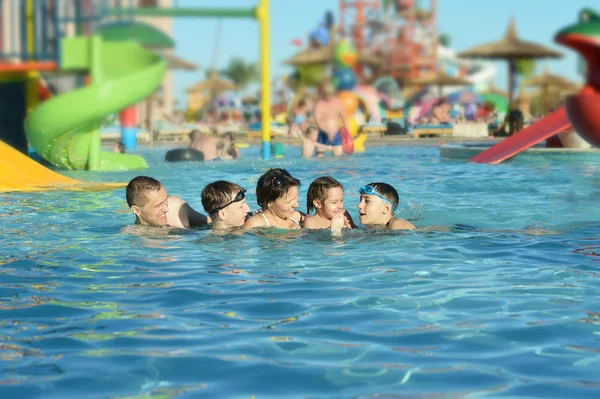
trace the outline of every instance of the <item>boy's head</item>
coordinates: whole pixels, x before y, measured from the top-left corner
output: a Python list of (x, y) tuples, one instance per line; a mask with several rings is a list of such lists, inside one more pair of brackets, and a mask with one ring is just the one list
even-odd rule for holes
[(250, 209), (246, 202), (245, 197), (246, 190), (237, 184), (226, 181), (217, 181), (207, 185), (203, 190), (201, 194), (201, 199), (203, 207), (212, 220), (212, 224), (213, 228), (225, 228), (238, 227), (243, 225)]
[(112, 152), (117, 153), (125, 153), (125, 147), (123, 143), (119, 141), (119, 142), (114, 143), (113, 147)]
[(361, 196), (360, 201), (358, 206), (360, 222), (364, 225), (373, 224), (387, 224), (393, 217), (399, 203), (399, 196), (395, 188), (386, 183), (378, 182), (374, 182), (360, 188), (359, 192)]
[(150, 177), (144, 176), (138, 176), (131, 180), (127, 186), (126, 191), (126, 199), (129, 207), (136, 216), (139, 223), (144, 225), (163, 226), (167, 224), (167, 217), (166, 215), (169, 210), (168, 205), (167, 194), (160, 182)]
[(330, 176), (324, 176), (316, 179), (312, 182), (308, 189), (307, 196), (307, 213), (309, 213), (313, 210), (315, 210), (324, 217), (328, 219), (332, 219), (336, 215), (344, 211), (344, 201), (343, 199), (344, 193), (342, 184)]
[(315, 125), (309, 125), (305, 131), (305, 137), (310, 140), (316, 142), (318, 139), (319, 128)]
[(190, 141), (193, 143), (200, 139), (202, 135), (202, 133), (200, 130), (196, 129), (193, 129), (189, 134)]

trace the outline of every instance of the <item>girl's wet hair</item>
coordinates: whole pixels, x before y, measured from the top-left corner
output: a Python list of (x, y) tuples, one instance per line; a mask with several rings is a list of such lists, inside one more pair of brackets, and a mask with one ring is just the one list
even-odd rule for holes
[(292, 176), (287, 170), (279, 168), (274, 168), (263, 174), (258, 180), (256, 188), (257, 204), (263, 209), (267, 204), (285, 196), (290, 188), (300, 186), (300, 181)]
[(342, 184), (330, 176), (323, 176), (314, 180), (310, 185), (308, 189), (307, 196), (307, 213), (309, 213), (314, 209), (316, 209), (314, 205), (314, 200), (318, 200), (323, 204), (327, 198), (327, 194), (330, 189), (338, 187), (343, 190)]
[(369, 183), (368, 186), (372, 186), (376, 191), (387, 199), (393, 204), (394, 208), (397, 208), (399, 203), (399, 195), (396, 189), (392, 186), (386, 183), (380, 182), (376, 182), (374, 183)]

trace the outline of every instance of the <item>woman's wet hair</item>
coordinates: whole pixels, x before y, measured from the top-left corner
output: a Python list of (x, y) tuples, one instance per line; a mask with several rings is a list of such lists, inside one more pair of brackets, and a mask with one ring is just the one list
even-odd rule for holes
[(330, 176), (323, 176), (314, 180), (310, 185), (308, 189), (307, 196), (307, 213), (310, 213), (315, 208), (314, 201), (317, 200), (323, 204), (327, 198), (327, 194), (330, 189), (338, 187), (343, 190), (342, 184)]
[(222, 138), (229, 137), (230, 140), (233, 144), (235, 141), (235, 140), (232, 132), (225, 132), (222, 136)]
[(370, 183), (367, 185), (371, 186), (380, 194), (393, 204), (394, 208), (397, 208), (399, 203), (399, 195), (396, 189), (392, 186), (386, 183), (380, 182), (376, 182), (374, 183)]
[(269, 170), (261, 176), (258, 180), (256, 188), (257, 204), (262, 208), (266, 207), (267, 204), (285, 196), (291, 188), (300, 186), (300, 181), (292, 176), (287, 170), (279, 168), (275, 168)]

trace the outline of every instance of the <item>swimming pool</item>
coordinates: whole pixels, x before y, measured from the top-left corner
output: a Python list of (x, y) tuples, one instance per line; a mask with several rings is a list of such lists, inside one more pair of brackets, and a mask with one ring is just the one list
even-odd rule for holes
[[(454, 229), (450, 232), (367, 233), (363, 231), (346, 232), (341, 239), (332, 239), (324, 232), (293, 232), (216, 236), (206, 229), (189, 231), (152, 229), (133, 234), (125, 227), (134, 221), (125, 204), (124, 190), (100, 193), (58, 192), (0, 195), (0, 398), (251, 398), (309, 397), (314, 398), (446, 398), (483, 396), (493, 398), (598, 398), (600, 390), (600, 297), (598, 200), (600, 196), (600, 168), (596, 166), (483, 165), (440, 161), (437, 147), (374, 147), (349, 159), (300, 160), (298, 147), (287, 149), (285, 160), (259, 161), (258, 148), (243, 149), (243, 161), (205, 164), (164, 164), (165, 149), (139, 149), (151, 166), (145, 173), (162, 181), (169, 194), (180, 196), (202, 211), (199, 194), (205, 183), (226, 178), (249, 188), (251, 209), (256, 210), (254, 184), (268, 166), (284, 167), (301, 180), (301, 207), (304, 211), (306, 190), (313, 178), (329, 173), (346, 185), (346, 205), (357, 222), (358, 187), (379, 179), (396, 186), (401, 196), (400, 214), (419, 226), (464, 224), (480, 229)], [(129, 181), (137, 172), (100, 173), (66, 171), (65, 175), (86, 180)]]

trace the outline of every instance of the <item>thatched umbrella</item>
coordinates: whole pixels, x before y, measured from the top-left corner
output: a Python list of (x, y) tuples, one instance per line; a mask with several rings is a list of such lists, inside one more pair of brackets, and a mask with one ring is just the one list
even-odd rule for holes
[(169, 54), (161, 54), (167, 62), (167, 68), (175, 70), (196, 71), (200, 69), (198, 65), (177, 56)]
[(458, 57), (463, 58), (496, 59), (509, 60), (509, 90), (508, 94), (509, 104), (509, 112), (512, 108), (512, 103), (514, 91), (514, 78), (516, 70), (516, 61), (520, 60), (550, 58), (562, 58), (563, 54), (539, 44), (522, 40), (518, 37), (514, 20), (512, 18), (502, 40), (477, 46), (471, 49), (459, 53)]
[(442, 87), (447, 86), (468, 86), (472, 84), (469, 80), (460, 77), (456, 77), (448, 75), (443, 71), (438, 71), (432, 75), (428, 75), (407, 81), (407, 85), (415, 85), (420, 86), (429, 85), (438, 86), (438, 91), (440, 98), (442, 95)]
[(210, 102), (212, 102), (218, 93), (225, 91), (233, 90), (237, 89), (236, 88), (235, 84), (227, 80), (219, 79), (216, 70), (211, 70), (207, 79), (203, 81), (198, 82), (191, 86), (186, 89), (186, 93), (193, 93), (206, 91), (210, 91)]
[(522, 82), (521, 85), (527, 87), (536, 87), (540, 89), (541, 95), (543, 102), (543, 109), (544, 113), (548, 113), (548, 95), (551, 90), (555, 93), (562, 91), (575, 91), (579, 88), (577, 84), (561, 76), (557, 75), (551, 74), (546, 66), (542, 74), (535, 76)]

